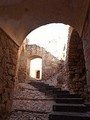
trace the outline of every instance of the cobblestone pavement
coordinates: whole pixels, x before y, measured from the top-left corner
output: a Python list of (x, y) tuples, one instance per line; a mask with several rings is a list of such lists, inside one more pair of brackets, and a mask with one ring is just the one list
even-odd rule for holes
[(27, 83), (22, 83), (20, 84), (19, 85), (19, 89), (16, 91), (14, 93), (13, 103), (11, 115), (9, 116), (8, 120), (48, 120), (48, 115), (52, 110), (52, 106), (54, 103), (54, 101), (52, 97), (50, 96), (46, 96), (44, 92), (42, 92), (38, 91), (38, 89)]

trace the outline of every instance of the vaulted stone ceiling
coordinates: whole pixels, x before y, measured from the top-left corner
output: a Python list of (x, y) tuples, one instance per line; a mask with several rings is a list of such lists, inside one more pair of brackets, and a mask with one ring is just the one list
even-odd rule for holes
[(0, 26), (15, 42), (19, 45), (21, 45), (22, 42), (28, 33), (32, 31), (34, 29), (42, 25), (44, 25), (50, 23), (63, 23), (68, 24), (75, 28), (77, 28), (76, 29), (80, 35), (81, 35), (84, 23), (84, 22), (86, 15), (89, 3), (89, 0), (0, 0)]

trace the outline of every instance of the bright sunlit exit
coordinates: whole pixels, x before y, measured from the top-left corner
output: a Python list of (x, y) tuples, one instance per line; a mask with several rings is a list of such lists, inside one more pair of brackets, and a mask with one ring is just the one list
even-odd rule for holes
[(36, 58), (30, 61), (30, 77), (35, 79), (40, 80), (42, 79), (42, 59), (40, 58)]
[(61, 59), (65, 59), (65, 54), (64, 56), (65, 52), (68, 38), (69, 25), (62, 24), (58, 23), (54, 23), (50, 24), (44, 25), (38, 28), (33, 31), (26, 37), (29, 41), (28, 44), (35, 44), (39, 46), (44, 48), (58, 59), (60, 60)]

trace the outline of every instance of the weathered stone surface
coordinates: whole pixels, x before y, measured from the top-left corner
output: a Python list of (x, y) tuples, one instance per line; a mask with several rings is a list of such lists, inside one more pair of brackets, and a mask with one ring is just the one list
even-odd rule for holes
[(0, 48), (0, 57), (4, 56), (3, 55), (3, 50), (1, 46)]
[[(15, 67), (17, 59), (18, 46), (16, 45), (15, 44), (9, 36), (7, 36), (7, 34), (3, 31), (0, 28), (0, 120), (3, 120), (6, 116), (10, 110), (12, 103), (12, 99), (10, 98), (12, 98), (11, 94), (12, 90), (14, 87), (14, 82), (13, 78), (14, 80), (16, 70), (15, 70), (16, 68)], [(16, 60), (12, 61), (13, 57), (13, 56), (11, 55), (13, 54), (14, 54), (14, 59)], [(12, 52), (12, 54), (11, 54), (11, 50)]]
[(85, 89), (84, 88), (87, 82), (86, 81), (86, 71), (85, 62), (83, 50), (83, 45), (82, 40), (79, 36), (77, 32), (74, 30), (72, 30), (72, 33), (71, 31), (70, 29), (70, 31), (71, 33), (70, 32), (71, 36), (70, 34), (71, 38), (70, 36), (68, 41), (67, 56), (66, 63), (67, 69), (66, 67), (68, 75), (67, 77), (68, 87), (70, 90), (71, 91), (77, 93), (79, 93), (83, 95), (83, 94), (85, 91)]
[(28, 119), (33, 120), (47, 120), (48, 118), (49, 112), (53, 111), (52, 110), (52, 106), (55, 102), (53, 101), (52, 97), (44, 95), (46, 94), (39, 91), (35, 87), (30, 85), (31, 84), (25, 83), (19, 83), (19, 89), (14, 92), (14, 97), (13, 101), (12, 112), (8, 118), (8, 120), (30, 120)]
[(12, 114), (9, 120), (48, 120), (48, 115), (47, 114), (43, 114), (37, 113), (39, 114), (35, 113), (24, 112), (19, 111), (17, 112), (12, 113)]
[[(42, 80), (47, 80), (49, 79), (57, 73), (59, 68), (60, 61), (56, 58), (50, 53), (48, 52), (43, 48), (39, 46), (35, 45), (25, 45), (25, 44), (21, 46), (23, 48), (21, 49), (20, 47), (21, 53), (19, 57), (19, 63), (18, 74), (18, 78), (20, 82), (26, 82), (24, 81), (28, 78), (30, 79), (29, 71), (30, 69), (30, 65), (29, 66), (27, 65), (28, 63), (29, 60), (29, 65), (30, 63), (30, 59), (31, 60), (35, 58), (42, 58), (42, 72), (43, 70), (42, 75)], [(25, 50), (24, 48), (25, 46)]]
[(87, 85), (86, 86), (88, 87), (85, 87), (86, 93), (86, 95), (89, 101), (90, 101), (90, 4), (89, 7), (87, 14), (87, 17), (86, 18), (84, 27), (82, 35), (83, 46), (84, 50), (85, 62), (86, 69), (86, 73), (87, 77), (86, 75), (87, 81)]

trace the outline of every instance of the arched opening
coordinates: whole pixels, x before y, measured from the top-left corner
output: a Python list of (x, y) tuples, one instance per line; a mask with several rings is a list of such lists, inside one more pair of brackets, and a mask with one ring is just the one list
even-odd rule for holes
[[(82, 42), (80, 42), (81, 40), (77, 32), (75, 32), (75, 33), (71, 35), (70, 40), (69, 48), (70, 48), (68, 52), (68, 64), (67, 62), (68, 67), (69, 79), (70, 81), (66, 80), (68, 81), (68, 84), (65, 83), (67, 73), (64, 72), (67, 72), (63, 69), (65, 66), (64, 67), (60, 66), (60, 59), (64, 61), (64, 64), (66, 60), (65, 57), (67, 45), (63, 44), (62, 51), (63, 51), (62, 54), (63, 57), (60, 57), (60, 53), (59, 54), (59, 57), (54, 55), (53, 52), (49, 51), (50, 50), (43, 47), (44, 46), (39, 46), (39, 44), (36, 45), (35, 43), (37, 43), (37, 37), (36, 35), (35, 42), (31, 43), (31, 38), (30, 40), (30, 44), (27, 43), (29, 42), (25, 42), (24, 46), (23, 46), (24, 48), (22, 52), (23, 52), (22, 56), (21, 61), (23, 61), (23, 64), (21, 63), (22, 68), (24, 68), (23, 73), (24, 73), (23, 76), (25, 76), (25, 80), (24, 83), (27, 79), (27, 69), (28, 65), (29, 65), (30, 68), (30, 75), (31, 78), (29, 80), (33, 78), (38, 80), (39, 79), (43, 78), (46, 81), (44, 82), (48, 81), (48, 85), (50, 83), (54, 83), (55, 86), (59, 83), (54, 81), (58, 81), (57, 80), (58, 75), (60, 79), (58, 80), (62, 80), (60, 82), (60, 84), (66, 88), (70, 88), (68, 89), (72, 92), (79, 93), (83, 93), (84, 89), (84, 82), (86, 82), (85, 79), (83, 81), (83, 77), (81, 73), (85, 69), (81, 66), (84, 66), (85, 63), (84, 63), (81, 65), (77, 60), (77, 59), (81, 61), (83, 60), (84, 62), (84, 56), (82, 56), (83, 55)], [(42, 77), (41, 74), (41, 70), (39, 68), (35, 68), (34, 70), (34, 73), (31, 69), (34, 68), (34, 65), (28, 64), (28, 62), (27, 62), (28, 60), (30, 64), (35, 58), (36, 60), (37, 56), (40, 56), (42, 59)], [(53, 38), (53, 41), (49, 41), (48, 44), (51, 43), (52, 48), (50, 47), (48, 47), (55, 50), (56, 47), (57, 49), (59, 44), (59, 48), (60, 48), (61, 48), (61, 43), (56, 43), (56, 39)], [(75, 56), (74, 58), (73, 55), (74, 52), (78, 53), (80, 50), (80, 53), (77, 55), (76, 53)], [(58, 40), (59, 42), (64, 40), (59, 37)], [(61, 79), (61, 75), (60, 77), (59, 75), (63, 74), (63, 79)], [(78, 73), (79, 77), (79, 79), (76, 79)], [(73, 74), (73, 78), (71, 78), (72, 72)], [(68, 31), (67, 33), (67, 40), (68, 38)], [(76, 71), (79, 69), (80, 69), (80, 71)], [(74, 43), (76, 40), (76, 44)], [(73, 48), (72, 46), (74, 46), (74, 50)], [(28, 40), (28, 39), (29, 38), (25, 39)], [(43, 43), (44, 45), (46, 44), (44, 43)], [(60, 49), (59, 49), (59, 53), (60, 51)], [(54, 52), (57, 53), (57, 51)], [(49, 38), (50, 40), (50, 35)], [(40, 43), (40, 38), (39, 41)], [(46, 46), (47, 48), (47, 43)], [(74, 68), (76, 69), (71, 69)], [(52, 35), (54, 35), (53, 33)], [(73, 53), (72, 52), (73, 49)], [(21, 69), (20, 71), (22, 71)], [(32, 72), (33, 72), (32, 74), (31, 73)], [(64, 57), (64, 60), (63, 58)], [(81, 53), (81, 55), (80, 54)]]
[(49, 23), (51, 24), (42, 25), (42, 26), (37, 28), (31, 32), (31, 33), (26, 36), (26, 41), (28, 41), (28, 44), (31, 45), (35, 44), (39, 46), (44, 48), (54, 56), (58, 59), (61, 60), (59, 59), (63, 59), (64, 61), (65, 57), (65, 53), (68, 36), (68, 30), (70, 26), (68, 25), (66, 25), (62, 23)]
[(27, 35), (25, 41), (26, 39), (27, 46), (28, 56), (34, 55), (37, 54), (35, 55), (40, 55), (42, 58), (42, 78), (43, 80), (47, 80), (51, 78), (57, 74), (57, 71), (59, 74), (59, 65), (61, 61), (65, 61), (66, 57), (66, 51), (68, 36), (68, 30), (70, 26), (68, 25), (67, 25), (60, 23), (52, 23), (50, 24), (44, 25), (38, 28), (33, 31), (28, 35), (28, 37)]
[[(42, 26), (33, 31), (26, 37), (25, 41), (26, 47), (25, 53), (26, 59), (26, 63), (27, 61), (30, 56), (30, 65), (32, 60), (31, 59), (36, 58), (36, 56), (41, 56), (42, 60), (42, 77), (40, 76), (41, 74), (40, 70), (38, 68), (33, 72), (34, 76), (33, 78), (39, 78), (44, 80), (48, 80), (52, 79), (55, 75), (57, 76), (59, 81), (60, 86), (65, 86), (64, 89), (68, 88), (73, 92), (78, 92), (82, 93), (84, 90), (85, 84), (83, 83), (86, 83), (86, 72), (84, 56), (83, 51), (83, 44), (81, 39), (77, 31), (73, 28), (67, 25), (62, 24), (58, 23), (52, 23), (54, 24), (50, 24), (43, 26)], [(24, 67), (26, 70), (26, 72), (29, 76), (29, 72), (27, 72), (27, 69), (28, 67), (30, 72), (34, 70), (30, 70), (34, 66), (33, 64), (31, 68), (28, 63), (26, 67)], [(60, 63), (63, 59), (64, 63), (63, 61), (63, 71), (61, 68)], [(68, 66), (68, 74), (67, 71), (64, 65)], [(62, 75), (57, 75), (60, 73)], [(31, 77), (33, 76), (31, 75), (30, 75)], [(29, 77), (28, 77), (29, 79), (31, 78)], [(83, 80), (81, 80), (81, 79), (85, 79)], [(47, 35), (45, 34), (48, 33)], [(68, 44), (67, 42), (68, 39)], [(70, 30), (71, 28), (71, 32)], [(66, 51), (67, 49), (67, 53)]]
[(34, 58), (36, 59), (32, 59), (30, 62), (30, 79), (34, 80), (33, 79), (41, 80), (42, 78), (42, 59), (40, 58)]

